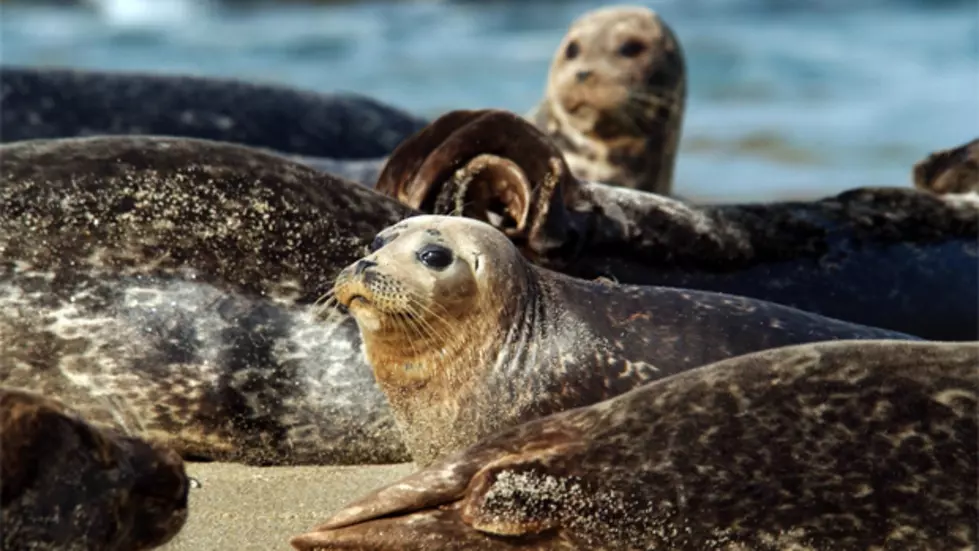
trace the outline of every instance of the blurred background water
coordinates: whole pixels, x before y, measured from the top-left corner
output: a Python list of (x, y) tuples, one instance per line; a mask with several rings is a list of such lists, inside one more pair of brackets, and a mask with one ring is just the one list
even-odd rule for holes
[[(679, 194), (729, 200), (819, 195), (864, 185), (910, 185), (910, 166), (931, 151), (960, 144), (979, 135), (979, 3), (975, 0), (665, 0), (639, 3), (653, 7), (675, 29), (685, 50), (690, 76), (688, 106), (676, 177)], [(357, 91), (429, 117), (454, 108), (500, 107), (524, 113), (540, 98), (552, 55), (570, 22), (582, 13), (610, 2), (538, 0), (323, 3), (197, 0), (103, 0), (47, 2), (0, 2), (0, 57), (4, 63), (215, 75), (284, 83), (315, 91)]]

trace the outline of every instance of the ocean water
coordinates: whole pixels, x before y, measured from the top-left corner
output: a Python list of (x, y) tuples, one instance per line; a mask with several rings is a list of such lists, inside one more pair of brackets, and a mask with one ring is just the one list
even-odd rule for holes
[[(979, 3), (973, 1), (907, 0), (664, 0), (638, 3), (653, 7), (674, 29), (687, 53), (689, 95), (676, 177), (679, 194), (735, 200), (822, 195), (858, 186), (909, 186), (911, 165), (933, 150), (950, 147), (979, 136)], [(564, 1), (428, 1), (326, 5), (268, 2), (235, 7), (207, 0), (90, 0), (75, 6), (44, 5), (34, 2), (5, 2), (0, 9), (0, 60), (8, 63), (200, 74), (280, 82), (316, 91), (357, 91), (430, 117), (454, 108), (498, 107), (525, 113), (540, 97), (551, 57), (570, 22), (584, 12), (608, 2)]]

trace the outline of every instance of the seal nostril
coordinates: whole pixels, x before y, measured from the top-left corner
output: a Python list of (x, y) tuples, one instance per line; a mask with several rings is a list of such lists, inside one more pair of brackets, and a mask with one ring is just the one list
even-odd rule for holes
[(589, 78), (594, 72), (590, 70), (583, 70), (576, 73), (576, 80), (579, 82), (583, 82)]
[(363, 273), (367, 268), (373, 267), (377, 265), (377, 263), (366, 259), (362, 259), (355, 265), (354, 274), (359, 275)]

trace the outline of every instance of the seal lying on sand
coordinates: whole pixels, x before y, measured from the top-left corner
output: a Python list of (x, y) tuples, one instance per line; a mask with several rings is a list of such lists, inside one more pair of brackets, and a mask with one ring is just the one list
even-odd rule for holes
[(957, 147), (938, 151), (931, 154), (913, 166), (912, 177), (915, 187), (939, 194), (949, 194), (975, 192), (979, 192), (979, 138)]
[(581, 550), (772, 551), (959, 550), (977, 547), (977, 404), (979, 344), (850, 341), (792, 346), (738, 357), (651, 383), (614, 399), (508, 429), (348, 506), (312, 532), (291, 539), (296, 550), (397, 551)]
[(692, 205), (662, 196), (576, 180), (550, 140), (530, 124), (505, 110), (453, 111), (399, 145), (374, 189), (430, 214), (459, 214), (493, 223), (515, 241), (527, 257), (548, 268), (586, 279), (605, 277), (624, 283), (662, 285), (717, 291), (768, 300), (841, 319), (901, 331), (939, 340), (975, 340), (979, 332), (979, 274), (976, 268), (979, 228), (979, 201), (900, 188), (858, 189), (816, 201), (797, 201), (762, 204)]
[(250, 83), (236, 80), (172, 75), (8, 66), (0, 68), (0, 137), (4, 142), (35, 139), (127, 134), (147, 134), (210, 139), (238, 143), (306, 156), (358, 159), (375, 158), (389, 154), (403, 139), (424, 127), (427, 121), (366, 97), (354, 94), (319, 94), (272, 84)]
[(667, 24), (651, 9), (638, 6), (610, 6), (587, 12), (572, 23), (552, 62), (543, 100), (528, 117), (552, 138), (562, 151), (573, 174), (578, 178), (662, 194), (670, 194), (686, 96), (686, 68), (680, 43)]
[(357, 320), (374, 375), (387, 396), (415, 464), (424, 465), (445, 454), (467, 446), (496, 431), (533, 418), (603, 400), (622, 393), (648, 381), (733, 356), (783, 345), (834, 339), (910, 338), (897, 333), (846, 323), (775, 304), (723, 294), (667, 288), (610, 285), (576, 279), (532, 266), (502, 233), (484, 222), (458, 217), (420, 216), (409, 218), (378, 234), (369, 255), (344, 269), (337, 278), (334, 296)]
[(189, 482), (180, 457), (171, 450), (134, 438), (125, 437), (91, 426), (75, 412), (56, 401), (31, 393), (0, 387), (0, 479), (2, 499), (2, 529), (0, 535), (3, 549), (130, 551), (151, 549), (165, 544), (182, 528), (186, 519)]
[(183, 457), (262, 464), (301, 464), (394, 462), (409, 460), (383, 394), (378, 390), (363, 356), (357, 326), (347, 315), (320, 320), (316, 300), (327, 292), (340, 269), (362, 255), (377, 232), (414, 212), (361, 186), (338, 180), (282, 158), (238, 145), (180, 138), (100, 137), (11, 143), (0, 148), (0, 352), (0, 384), (34, 390), (67, 401), (91, 421), (171, 444)]

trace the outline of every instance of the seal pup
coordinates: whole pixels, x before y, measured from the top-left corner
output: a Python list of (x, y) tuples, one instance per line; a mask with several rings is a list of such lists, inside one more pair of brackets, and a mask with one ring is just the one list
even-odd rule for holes
[(792, 346), (740, 356), (645, 385), (616, 398), (511, 428), (352, 503), (315, 530), (290, 540), (299, 551), (570, 550), (785, 551), (865, 551), (875, 549), (947, 551), (977, 548), (977, 485), (979, 344), (850, 341)]
[(28, 389), (69, 402), (93, 423), (169, 444), (187, 459), (231, 461), (259, 465), (397, 462), (410, 460), (386, 401), (363, 358), (356, 322), (317, 304), (342, 268), (364, 254), (375, 233), (415, 212), (360, 185), (333, 178), (278, 156), (235, 144), (182, 138), (111, 136), (18, 142), (0, 147), (0, 376), (0, 384)]
[(551, 137), (562, 151), (573, 174), (579, 178), (666, 195), (670, 194), (686, 99), (686, 71), (684, 57), (679, 41), (670, 28), (653, 10), (640, 6), (623, 5), (605, 7), (587, 12), (573, 22), (554, 56), (548, 75), (544, 98), (527, 117)]
[(34, 68), (8, 65), (0, 68), (0, 139), (4, 142), (99, 135), (160, 135), (207, 139), (238, 143), (298, 155), (347, 159), (371, 159), (386, 156), (404, 139), (424, 127), (428, 121), (359, 94), (324, 94), (295, 89), (272, 83), (252, 83), (234, 79), (114, 71), (110, 72), (67, 68)]
[(914, 165), (912, 172), (912, 179), (915, 187), (924, 190), (939, 194), (949, 194), (979, 192), (979, 138), (957, 147), (934, 152)]
[(814, 201), (792, 201), (754, 204), (694, 205), (677, 199), (575, 179), (552, 141), (525, 120), (503, 110), (451, 111), (397, 147), (374, 189), (426, 213), (460, 215), (490, 222), (508, 235), (535, 264), (588, 280), (603, 277), (622, 283), (660, 285), (724, 292), (766, 300), (857, 323), (888, 328), (937, 340), (976, 340), (979, 336), (979, 272), (978, 267), (979, 203), (964, 195), (941, 196), (905, 188), (862, 188)]
[(19, 390), (0, 387), (0, 493), (2, 497), (2, 529), (0, 535), (3, 549), (122, 551), (137, 551), (155, 548), (167, 543), (180, 531), (186, 521), (189, 481), (180, 458), (173, 450), (138, 439), (122, 436), (90, 425), (76, 412), (55, 400)]
[(494, 432), (524, 421), (615, 396), (651, 380), (733, 356), (777, 346), (833, 339), (912, 338), (898, 333), (846, 323), (772, 303), (724, 294), (659, 287), (620, 286), (576, 279), (532, 266), (503, 234), (487, 223), (467, 218), (424, 215), (406, 219), (377, 234), (370, 254), (347, 267), (337, 277), (334, 296), (357, 320), (367, 357), (379, 386), (386, 394), (413, 460), (421, 466)]

